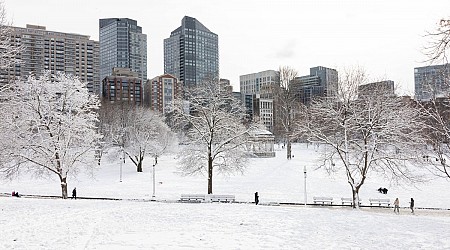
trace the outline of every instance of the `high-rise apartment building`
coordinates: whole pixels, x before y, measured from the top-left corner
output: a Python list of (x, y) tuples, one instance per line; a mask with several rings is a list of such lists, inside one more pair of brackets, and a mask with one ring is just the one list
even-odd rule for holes
[(110, 74), (113, 68), (130, 68), (132, 71), (137, 73), (142, 82), (145, 82), (147, 78), (147, 35), (142, 33), (142, 27), (137, 25), (137, 21), (126, 18), (107, 18), (99, 20), (99, 32), (100, 54), (100, 78), (102, 79)]
[(450, 93), (450, 64), (446, 64), (442, 65), (434, 65), (422, 67), (418, 67), (414, 69), (415, 93), (415, 100), (424, 101), (428, 101), (431, 99), (443, 97), (448, 97)]
[(147, 81), (145, 87), (145, 96), (144, 94), (145, 105), (151, 109), (151, 110), (158, 111), (164, 114), (165, 113), (173, 110), (174, 100), (178, 95), (180, 93), (181, 89), (180, 83), (177, 78), (169, 74), (163, 74), (165, 75), (158, 76), (152, 79)]
[(164, 39), (164, 73), (173, 75), (183, 82), (184, 86), (189, 86), (197, 84), (206, 79), (217, 79), (219, 75), (219, 62), (218, 39), (218, 35), (212, 32), (196, 19), (191, 17), (185, 16), (182, 20), (180, 27), (172, 31), (169, 38)]
[(314, 96), (331, 96), (335, 95), (337, 89), (338, 83), (338, 74), (337, 70), (320, 66), (316, 67), (310, 68), (310, 74), (306, 76), (296, 77), (293, 84), (293, 89), (298, 97), (304, 104), (308, 104)]
[(100, 85), (99, 68), (99, 42), (91, 40), (89, 36), (76, 34), (51, 31), (47, 31), (45, 26), (39, 26), (26, 24), (26, 28), (12, 27), (11, 38), (11, 42), (19, 46), (23, 46), (24, 50), (16, 57), (23, 63), (17, 64), (11, 68), (0, 71), (0, 83), (5, 83), (20, 77), (27, 77), (30, 73), (38, 76), (47, 70), (52, 73), (61, 72), (78, 76), (81, 81), (87, 82), (89, 91), (93, 93), (99, 94)]

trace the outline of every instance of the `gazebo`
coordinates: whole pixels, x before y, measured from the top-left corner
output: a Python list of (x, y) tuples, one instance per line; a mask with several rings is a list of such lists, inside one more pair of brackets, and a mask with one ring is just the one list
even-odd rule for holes
[(255, 157), (262, 158), (268, 158), (275, 157), (274, 145), (275, 139), (274, 135), (269, 131), (262, 129), (255, 129), (249, 133), (250, 139), (249, 137), (249, 142), (247, 146), (248, 151)]

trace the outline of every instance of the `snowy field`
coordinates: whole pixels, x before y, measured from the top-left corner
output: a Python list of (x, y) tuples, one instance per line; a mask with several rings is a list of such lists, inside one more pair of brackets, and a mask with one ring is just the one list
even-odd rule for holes
[(0, 203), (2, 208), (0, 220), (1, 224), (0, 249), (195, 249), (423, 249), (450, 249), (450, 217), (411, 215), (402, 210), (399, 216), (392, 213), (356, 211), (344, 208), (334, 209), (298, 206), (292, 207), (258, 206), (247, 204), (189, 204), (150, 202), (114, 201), (16, 199), (2, 197)]
[[(307, 206), (256, 206), (252, 204), (186, 204), (176, 203), (182, 193), (206, 194), (207, 182), (204, 176), (181, 176), (176, 167), (176, 161), (172, 155), (159, 159), (156, 169), (156, 198), (159, 202), (39, 199), (0, 197), (0, 249), (187, 249), (191, 248), (208, 249), (314, 249), (322, 248), (333, 249), (387, 249), (392, 248), (407, 249), (450, 249), (450, 206), (449, 192), (450, 182), (444, 179), (437, 179), (415, 186), (396, 186), (379, 177), (371, 177), (361, 189), (362, 205), (368, 205), (368, 198), (400, 198), (401, 214), (396, 216), (390, 208), (364, 208), (357, 212), (343, 207), (330, 208)], [(285, 151), (277, 146), (277, 157), (268, 159), (254, 159), (244, 174), (214, 177), (213, 190), (215, 194), (233, 194), (239, 202), (253, 202), (254, 192), (259, 191), (261, 203), (285, 202), (304, 203), (304, 183), (303, 166), (307, 167), (307, 191), (308, 203), (312, 203), (312, 196), (332, 196), (336, 201), (343, 197), (351, 197), (351, 191), (342, 172), (330, 176), (321, 169), (316, 169), (315, 158), (317, 154), (313, 148), (302, 144), (294, 146), (294, 158), (290, 161), (285, 160)], [(136, 173), (135, 167), (128, 161), (123, 167), (123, 181), (119, 182), (120, 164), (104, 162), (93, 178), (82, 175), (68, 180), (69, 192), (76, 185), (79, 197), (102, 197), (149, 200), (152, 194), (151, 159), (146, 160), (143, 173)], [(60, 195), (60, 185), (57, 179), (37, 179), (26, 175), (12, 181), (0, 180), (0, 193), (10, 193), (15, 190), (23, 194)], [(440, 208), (441, 210), (418, 209), (413, 216), (406, 207), (411, 196), (416, 200), (416, 208)], [(376, 191), (380, 186), (390, 189), (386, 196)]]

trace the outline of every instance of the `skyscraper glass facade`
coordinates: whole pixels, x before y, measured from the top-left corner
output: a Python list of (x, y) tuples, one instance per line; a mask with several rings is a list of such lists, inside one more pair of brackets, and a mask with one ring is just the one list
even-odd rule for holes
[(218, 35), (212, 32), (197, 20), (191, 17), (185, 16), (182, 20), (182, 25), (170, 33), (170, 37), (164, 40), (164, 72), (167, 74), (172, 74), (183, 82), (185, 86), (194, 85), (206, 79), (218, 78), (219, 74), (219, 63), (218, 40)]
[(126, 18), (109, 18), (107, 19), (100, 19), (99, 24), (100, 62), (100, 78), (102, 79), (111, 74), (113, 68), (129, 68), (134, 72), (138, 73), (139, 78), (144, 82), (147, 78), (147, 38), (146, 34), (142, 34), (142, 28), (137, 25), (137, 21)]

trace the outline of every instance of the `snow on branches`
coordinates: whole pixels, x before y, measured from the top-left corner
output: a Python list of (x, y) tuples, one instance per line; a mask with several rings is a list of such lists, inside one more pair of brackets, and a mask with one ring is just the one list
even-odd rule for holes
[(175, 102), (174, 116), (178, 124), (184, 124), (183, 128), (186, 134), (186, 140), (181, 142), (181, 148), (179, 156), (182, 172), (186, 174), (207, 173), (208, 177), (208, 193), (212, 193), (212, 186), (213, 170), (222, 173), (242, 172), (246, 166), (247, 160), (247, 151), (245, 147), (247, 140), (249, 128), (243, 125), (245, 114), (244, 108), (238, 100), (232, 97), (230, 93), (221, 90), (219, 84), (215, 80), (210, 80), (191, 88), (185, 90), (185, 100), (179, 99)]
[(67, 199), (67, 178), (68, 174), (76, 175), (82, 166), (89, 170), (93, 170), (95, 161), (94, 148), (101, 136), (97, 133), (96, 124), (98, 120), (96, 110), (99, 106), (98, 96), (89, 94), (85, 83), (80, 82), (78, 78), (60, 73), (54, 75), (46, 72), (40, 77), (31, 76), (25, 81), (17, 81), (11, 91), (7, 104), (9, 108), (9, 129), (8, 134), (13, 140), (14, 145), (9, 145), (9, 156), (14, 159), (14, 164), (3, 164), (2, 170), (9, 174), (13, 173), (24, 167), (38, 175), (47, 174), (56, 174), (61, 181), (62, 197)]

